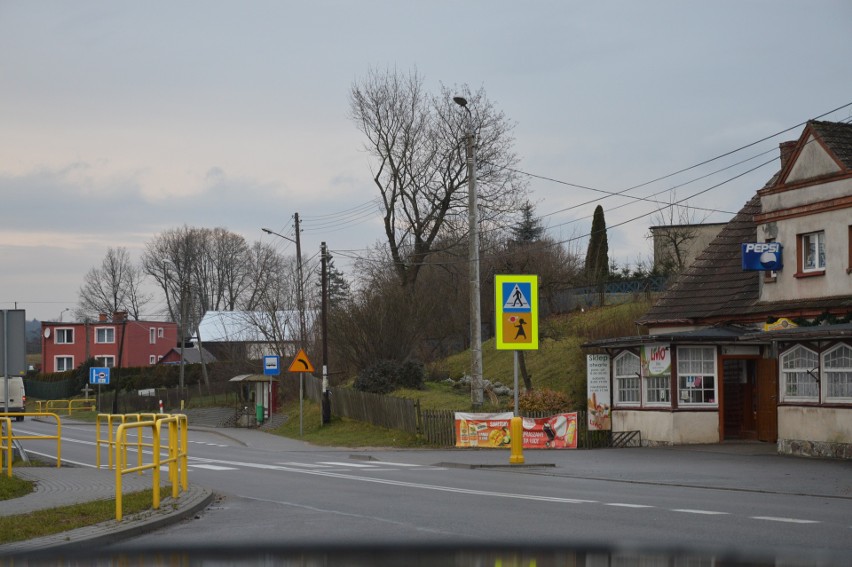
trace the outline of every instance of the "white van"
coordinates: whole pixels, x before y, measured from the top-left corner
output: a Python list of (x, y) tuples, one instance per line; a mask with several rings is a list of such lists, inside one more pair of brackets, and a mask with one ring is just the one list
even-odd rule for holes
[[(25, 412), (25, 406), (26, 398), (23, 380), (21, 377), (8, 377), (10, 395), (9, 404), (9, 410), (6, 409), (6, 396), (5, 385), (8, 380), (0, 375), (0, 411), (17, 412)], [(16, 421), (23, 421), (24, 416), (16, 416)]]

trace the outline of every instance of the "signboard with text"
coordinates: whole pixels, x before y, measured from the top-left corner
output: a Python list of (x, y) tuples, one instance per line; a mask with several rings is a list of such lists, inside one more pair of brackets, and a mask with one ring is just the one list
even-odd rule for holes
[[(455, 420), (456, 447), (510, 448), (511, 442), (510, 423), (513, 416), (512, 412), (496, 413), (472, 413), (456, 412)], [(522, 445), (524, 449), (577, 449), (577, 413), (563, 413), (543, 418), (522, 418)]]
[(605, 354), (589, 354), (587, 358), (587, 398), (588, 430), (611, 430), (610, 356)]
[(742, 255), (742, 270), (747, 271), (777, 271), (783, 269), (783, 262), (782, 258), (783, 248), (781, 244), (777, 242), (765, 242), (761, 243), (741, 243)]

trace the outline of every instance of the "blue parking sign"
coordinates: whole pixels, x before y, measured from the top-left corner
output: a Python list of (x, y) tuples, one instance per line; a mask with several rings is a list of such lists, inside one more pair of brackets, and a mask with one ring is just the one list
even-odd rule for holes
[(110, 384), (110, 368), (106, 367), (91, 367), (89, 374), (89, 384)]

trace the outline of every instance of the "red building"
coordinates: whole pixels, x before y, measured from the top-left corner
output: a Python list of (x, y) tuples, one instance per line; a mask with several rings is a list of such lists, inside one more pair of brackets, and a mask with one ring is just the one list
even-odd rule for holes
[(115, 312), (111, 319), (103, 313), (97, 322), (42, 322), (42, 373), (60, 372), (74, 369), (90, 358), (95, 358), (102, 367), (117, 367), (121, 359), (121, 367), (139, 367), (155, 364), (177, 344), (178, 332), (177, 324), (172, 322), (140, 321), (128, 320), (125, 312)]

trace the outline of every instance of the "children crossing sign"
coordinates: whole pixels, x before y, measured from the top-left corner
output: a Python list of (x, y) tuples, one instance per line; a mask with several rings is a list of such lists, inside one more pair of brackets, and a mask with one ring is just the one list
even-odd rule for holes
[(495, 279), (496, 333), (496, 345), (498, 350), (538, 350), (538, 277), (534, 275), (496, 275)]

